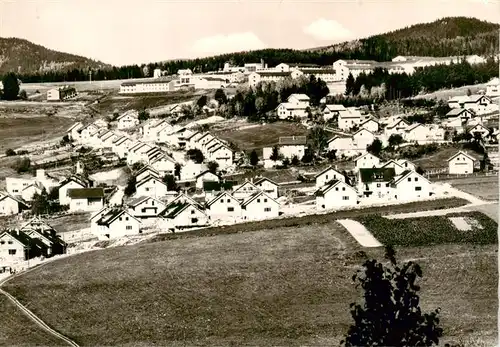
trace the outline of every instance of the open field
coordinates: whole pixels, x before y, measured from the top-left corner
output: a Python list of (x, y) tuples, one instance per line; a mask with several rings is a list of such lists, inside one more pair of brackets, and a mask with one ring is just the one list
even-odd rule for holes
[(189, 101), (198, 98), (202, 95), (207, 95), (211, 93), (210, 91), (199, 90), (197, 91), (183, 91), (164, 93), (140, 95), (119, 95), (116, 93), (112, 93), (100, 100), (98, 104), (94, 105), (94, 108), (104, 114), (112, 114), (115, 109), (121, 112), (133, 109), (139, 110), (161, 106), (174, 104)]
[(58, 233), (63, 233), (67, 232), (74, 231), (90, 227), (89, 219), (92, 213), (73, 213), (75, 214), (61, 216), (52, 218), (47, 221)]
[(307, 135), (308, 131), (305, 127), (299, 124), (286, 122), (278, 122), (261, 125), (257, 124), (239, 129), (222, 129), (214, 133), (222, 139), (236, 144), (240, 150), (247, 150), (260, 149), (267, 146), (271, 146), (277, 144), (280, 136)]
[(60, 340), (53, 337), (40, 328), (20, 311), (16, 306), (7, 299), (4, 295), (0, 295), (1, 318), (3, 325), (0, 334), (0, 345), (3, 346), (48, 346), (61, 346), (63, 345)]
[[(362, 249), (338, 223), (331, 221), (326, 223), (263, 230), (210, 237), (173, 240), (90, 252), (55, 261), (9, 282), (5, 288), (52, 327), (83, 345), (113, 345), (130, 346), (163, 345), (175, 346), (188, 345), (337, 345), (351, 323), (348, 304), (359, 299), (360, 295), (350, 278), (367, 257), (382, 259), (383, 249)], [(496, 339), (497, 281), (497, 245), (449, 245), (397, 249), (399, 260), (417, 259), (423, 272), (421, 303), (424, 312), (441, 306), (441, 322), (445, 335), (442, 341), (466, 338), (476, 333), (490, 346)]]
[(40, 117), (34, 116), (30, 118), (0, 118), (0, 153), (4, 153), (9, 148), (17, 148), (27, 144), (31, 144), (35, 142), (49, 140), (64, 136), (67, 129), (74, 123), (73, 119), (68, 118), (49, 116), (51, 117), (43, 116)]
[[(374, 235), (377, 240), (386, 245), (403, 246), (422, 246), (451, 243), (458, 244), (462, 243), (467, 244), (495, 244), (497, 241), (497, 223), (485, 215), (479, 212), (472, 212), (464, 213), (450, 214), (443, 216), (424, 217), (401, 219), (388, 219), (378, 215), (372, 215), (360, 217), (356, 219), (361, 223)], [(456, 228), (448, 217), (461, 217), (479, 222), (480, 226), (474, 227), (470, 230), (463, 231)]]
[(457, 88), (440, 90), (435, 92), (415, 97), (417, 99), (421, 98), (428, 99), (432, 99), (443, 100), (447, 101), (450, 98), (456, 96), (466, 95), (469, 88), (472, 94), (477, 94), (480, 90), (486, 90), (486, 83), (483, 84), (480, 84), (465, 86)]
[(476, 176), (478, 177), (458, 178), (460, 179), (447, 180), (446, 182), (451, 184), (454, 187), (461, 190), (473, 195), (484, 200), (499, 200), (499, 176)]

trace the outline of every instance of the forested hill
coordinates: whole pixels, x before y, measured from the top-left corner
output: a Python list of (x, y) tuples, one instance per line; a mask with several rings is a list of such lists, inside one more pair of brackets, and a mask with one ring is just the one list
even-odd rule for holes
[(418, 24), (394, 31), (361, 39), (323, 47), (306, 50), (310, 52), (321, 53), (344, 53), (363, 59), (372, 59), (382, 61), (387, 61), (398, 55), (433, 56), (447, 56), (475, 54), (488, 56), (499, 52), (499, 24), (479, 20), (475, 18), (461, 17), (447, 17), (428, 23)]
[(15, 38), (0, 38), (0, 75), (13, 71), (14, 72), (24, 74), (45, 73), (51, 71), (65, 71), (73, 69), (86, 69), (90, 68), (94, 69), (105, 68), (109, 68), (109, 65), (80, 56), (51, 50), (23, 39)]

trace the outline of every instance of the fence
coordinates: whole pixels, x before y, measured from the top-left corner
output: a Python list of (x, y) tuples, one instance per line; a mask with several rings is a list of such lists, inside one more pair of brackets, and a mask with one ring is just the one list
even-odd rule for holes
[(476, 172), (468, 174), (449, 174), (445, 172), (443, 173), (438, 173), (432, 174), (426, 173), (423, 175), (427, 178), (432, 178), (432, 180), (441, 180), (466, 178), (477, 177), (487, 177), (498, 176), (498, 172), (497, 171), (494, 171), (490, 172)]

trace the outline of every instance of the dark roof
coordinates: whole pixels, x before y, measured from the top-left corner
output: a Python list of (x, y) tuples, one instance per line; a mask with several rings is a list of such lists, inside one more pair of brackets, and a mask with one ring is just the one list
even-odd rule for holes
[(248, 199), (246, 200), (241, 204), (242, 208), (246, 208), (246, 206), (247, 206), (258, 197), (262, 195), (277, 203), (278, 202), (263, 192), (259, 190), (260, 191), (257, 191), (248, 197)]
[(284, 136), (279, 138), (279, 144), (282, 145), (305, 145), (307, 142), (307, 137), (305, 136)]
[(395, 176), (395, 172), (394, 168), (360, 168), (359, 171), (361, 182), (365, 183), (376, 182), (388, 182), (392, 180)]
[(138, 187), (151, 180), (155, 180), (159, 182), (164, 185), (166, 184), (156, 176), (149, 175), (142, 180), (136, 183), (136, 187)]
[(115, 220), (120, 216), (123, 214), (127, 214), (131, 217), (138, 220), (126, 211), (122, 209), (112, 209), (101, 216), (101, 217), (97, 222), (98, 225), (101, 225), (108, 226)]
[(277, 76), (286, 77), (291, 75), (291, 72), (284, 72), (266, 71), (255, 72), (262, 76)]
[(183, 211), (189, 207), (192, 207), (201, 210), (199, 205), (197, 204), (193, 204), (185, 202), (176, 202), (178, 203), (169, 204), (164, 211), (163, 211), (159, 214), (165, 218), (174, 218), (178, 215)]
[(151, 198), (152, 197), (146, 196), (141, 196), (134, 199), (133, 199), (126, 204), (129, 206), (130, 206), (134, 207), (147, 200)]
[(315, 196), (324, 196), (325, 193), (329, 190), (335, 186), (340, 183), (344, 183), (347, 186), (353, 190), (354, 190), (354, 188), (348, 184), (342, 181), (338, 180), (331, 180), (331, 181), (327, 183), (327, 184), (320, 188), (315, 192)]
[(78, 188), (74, 189), (68, 189), (68, 196), (73, 199), (97, 198), (104, 198), (104, 192), (103, 188)]
[(335, 70), (333, 69), (299, 69), (305, 74), (335, 74)]
[(254, 181), (255, 186), (256, 185), (262, 183), (262, 182), (267, 181), (277, 186), (278, 186), (280, 185), (276, 182), (266, 177), (261, 177)]
[(234, 185), (235, 185), (235, 182), (231, 181), (219, 182), (218, 182), (207, 181), (203, 182), (203, 190), (206, 191), (217, 191), (228, 190), (232, 190)]
[(141, 174), (146, 171), (151, 171), (157, 174), (159, 174), (158, 170), (155, 169), (149, 165), (144, 165), (136, 174), (135, 172), (135, 176), (137, 176)]

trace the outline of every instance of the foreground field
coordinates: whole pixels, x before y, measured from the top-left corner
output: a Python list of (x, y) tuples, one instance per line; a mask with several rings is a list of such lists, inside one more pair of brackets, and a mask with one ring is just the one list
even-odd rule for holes
[[(360, 297), (350, 278), (367, 257), (383, 258), (382, 249), (362, 249), (339, 223), (331, 221), (326, 223), (250, 231), (210, 237), (199, 237), (142, 244), (86, 253), (50, 263), (7, 284), (6, 289), (54, 328), (82, 345), (115, 345), (130, 346), (163, 345), (177, 346), (184, 345), (337, 345), (351, 323), (349, 304)], [(449, 245), (397, 248), (399, 259), (417, 259), (423, 270), (422, 293), (422, 309), (427, 310), (442, 307), (441, 321), (447, 340), (467, 339), (479, 333), (488, 345), (494, 342), (496, 335), (497, 245)]]
[(256, 124), (237, 129), (222, 129), (215, 134), (224, 140), (234, 143), (241, 150), (245, 150), (262, 149), (263, 147), (270, 146), (277, 144), (280, 136), (307, 135), (308, 133), (307, 129), (303, 126), (299, 124), (286, 122), (278, 122), (262, 125)]
[(3, 295), (0, 295), (0, 310), (2, 322), (2, 328), (0, 331), (0, 345), (3, 346), (59, 346), (63, 345), (60, 340), (53, 337), (38, 326), (28, 318), (13, 304)]

